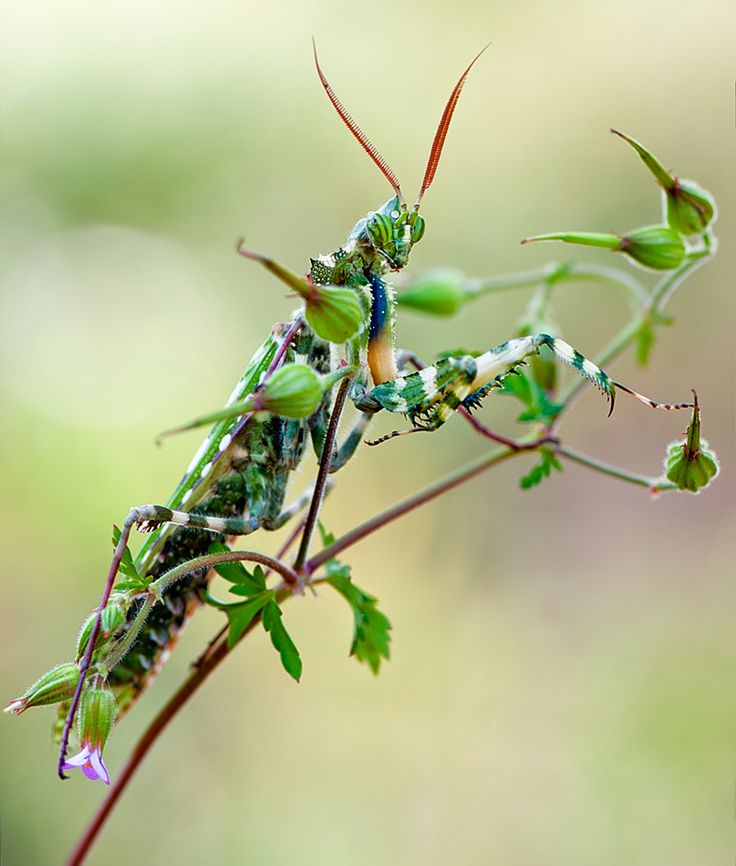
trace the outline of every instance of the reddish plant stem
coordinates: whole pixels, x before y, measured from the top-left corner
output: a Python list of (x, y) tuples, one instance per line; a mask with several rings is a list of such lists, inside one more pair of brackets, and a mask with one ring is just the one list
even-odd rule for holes
[(125, 521), (116, 546), (94, 623), (88, 638), (86, 647), (80, 665), (80, 674), (64, 725), (61, 738), (59, 756), (57, 766), (57, 774), (61, 780), (69, 779), (64, 773), (64, 769), (71, 730), (84, 686), (86, 676), (90, 666), (98, 635), (101, 629), (102, 613), (109, 599), (120, 564), (124, 555), (131, 530), (135, 521), (133, 515), (128, 515)]
[(319, 468), (314, 490), (305, 522), (300, 545), (294, 565), (295, 572), (299, 573), (307, 557), (311, 540), (324, 497), (340, 419), (351, 383), (353, 379), (347, 378), (342, 381), (335, 400), (323, 445)]
[[(83, 834), (67, 862), (67, 866), (80, 866), (83, 862), (113, 809), (124, 792), (137, 769), (155, 742), (178, 712), (212, 672), (229, 654), (230, 654), (224, 633), (212, 641), (210, 650), (144, 732), (97, 812)], [(340, 538), (305, 564), (305, 570), (311, 574), (328, 559), (385, 525), (496, 465), (521, 452), (508, 448), (486, 455), (374, 517)], [(292, 596), (291, 589), (287, 587), (279, 591), (277, 598), (281, 602)], [(527, 448), (533, 448), (547, 441), (547, 437), (522, 444)], [(260, 621), (259, 615), (249, 625), (240, 640), (250, 633)]]

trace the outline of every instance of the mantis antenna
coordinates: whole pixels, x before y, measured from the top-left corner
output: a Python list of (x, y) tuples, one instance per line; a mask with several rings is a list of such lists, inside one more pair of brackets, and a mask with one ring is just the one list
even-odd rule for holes
[(338, 114), (350, 131), (377, 166), (391, 185), (400, 201), (405, 203), (398, 179), (385, 160), (363, 132), (342, 104), (324, 75), (320, 66), (317, 53), (316, 40), (312, 37), (315, 64), (321, 82), (327, 95)]
[(489, 46), (490, 42), (485, 45), (471, 61), (463, 73), (452, 91), (445, 107), (434, 137), (419, 195), (413, 209), (418, 210), (424, 194), (433, 182), (452, 117), (467, 77), (472, 67)]

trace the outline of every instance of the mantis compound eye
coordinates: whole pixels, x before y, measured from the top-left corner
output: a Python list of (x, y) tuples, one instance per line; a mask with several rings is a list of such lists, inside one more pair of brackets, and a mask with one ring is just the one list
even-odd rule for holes
[(382, 213), (374, 213), (368, 219), (366, 225), (366, 230), (374, 246), (378, 249), (385, 249), (394, 238), (394, 229), (393, 222), (390, 217)]
[(425, 222), (422, 216), (415, 212), (410, 216), (411, 236), (412, 245), (416, 243), (423, 237), (425, 229)]

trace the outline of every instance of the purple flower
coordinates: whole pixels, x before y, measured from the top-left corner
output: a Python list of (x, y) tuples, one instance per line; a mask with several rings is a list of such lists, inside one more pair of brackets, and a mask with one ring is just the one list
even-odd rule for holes
[(83, 744), (82, 750), (76, 755), (68, 759), (63, 766), (64, 770), (76, 769), (81, 768), (85, 776), (92, 781), (100, 780), (109, 786), (110, 782), (109, 774), (102, 759), (101, 748), (93, 748), (88, 744)]

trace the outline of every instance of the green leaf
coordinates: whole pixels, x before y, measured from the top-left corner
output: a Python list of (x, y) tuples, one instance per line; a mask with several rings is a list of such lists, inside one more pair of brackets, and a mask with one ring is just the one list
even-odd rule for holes
[(562, 472), (562, 466), (553, 451), (547, 447), (540, 447), (539, 452), (540, 458), (538, 463), (533, 466), (520, 480), (520, 487), (523, 489), (529, 489), (541, 483), (547, 477), (551, 474), (552, 469)]
[[(228, 582), (235, 584), (229, 591), (235, 595), (250, 596), (256, 595), (266, 590), (265, 574), (259, 564), (252, 573), (247, 570), (241, 561), (221, 563), (215, 566), (215, 571)], [(208, 546), (208, 553), (213, 554), (230, 552), (230, 548), (221, 542), (214, 541)]]
[(243, 602), (227, 603), (221, 602), (207, 593), (203, 593), (204, 600), (211, 606), (224, 611), (228, 617), (229, 625), (227, 644), (229, 650), (233, 647), (248, 627), (254, 618), (274, 597), (274, 593), (271, 589), (254, 596)]
[[(128, 579), (119, 581), (115, 584), (115, 589), (123, 592), (138, 591), (146, 589), (149, 585), (152, 579), (151, 577), (142, 577), (139, 573), (136, 567), (132, 556), (128, 547), (126, 546), (120, 563), (119, 572)], [(113, 547), (116, 548), (120, 538), (121, 533), (119, 528), (113, 524), (113, 535), (112, 537)]]
[(354, 633), (350, 653), (360, 661), (368, 664), (374, 674), (378, 673), (382, 659), (388, 660), (390, 656), (389, 648), (391, 624), (385, 615), (377, 609), (377, 599), (371, 596), (351, 582), (349, 567), (332, 560), (333, 566), (332, 570), (328, 569), (328, 581), (346, 600), (351, 607), (354, 617)]
[(324, 526), (321, 521), (318, 521), (318, 528), (322, 541), (323, 547), (327, 547), (335, 541), (335, 535), (327, 530)]
[(287, 673), (298, 682), (302, 673), (302, 662), (298, 651), (282, 622), (282, 612), (279, 605), (272, 600), (265, 606), (262, 617), (263, 626), (270, 635), (273, 646), (279, 652), (282, 664)]
[(525, 373), (518, 375), (509, 375), (504, 378), (500, 394), (515, 397), (527, 408), (516, 419), (522, 423), (538, 423), (547, 424), (555, 419), (563, 409), (563, 405), (552, 402), (544, 390), (531, 375)]

